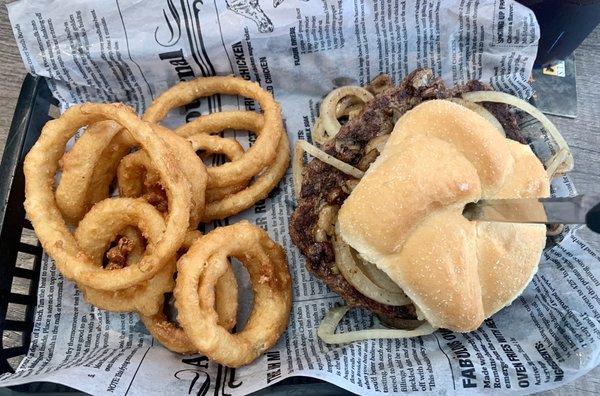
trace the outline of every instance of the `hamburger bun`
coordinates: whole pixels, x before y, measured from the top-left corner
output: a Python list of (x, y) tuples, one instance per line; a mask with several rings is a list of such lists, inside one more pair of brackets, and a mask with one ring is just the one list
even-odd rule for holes
[(463, 332), (471, 331), (479, 327), (484, 320), (517, 298), (536, 272), (546, 235), (545, 225), (469, 221), (462, 214), (466, 204), (482, 199), (544, 197), (549, 196), (549, 183), (544, 167), (528, 146), (505, 139), (489, 121), (473, 111), (447, 100), (431, 100), (418, 105), (399, 119), (383, 151), (343, 204), (338, 215), (340, 237), (363, 257), (388, 275), (405, 293), (433, 326)]

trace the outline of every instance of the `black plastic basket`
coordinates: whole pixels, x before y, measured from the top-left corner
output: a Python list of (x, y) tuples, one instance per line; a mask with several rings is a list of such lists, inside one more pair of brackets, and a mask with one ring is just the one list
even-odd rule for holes
[[(39, 243), (31, 244), (33, 229), (31, 223), (26, 219), (23, 205), (25, 183), (23, 171), (23, 159), (38, 138), (45, 123), (53, 118), (51, 114), (58, 113), (56, 106), (60, 105), (52, 95), (44, 78), (27, 75), (23, 83), (0, 165), (0, 202), (5, 202), (0, 207), (0, 330), (2, 336), (0, 343), (0, 374), (14, 372), (18, 363), (28, 351), (34, 319), (34, 312), (36, 307), (42, 249)], [(316, 379), (294, 376), (255, 394), (284, 395), (304, 393), (334, 396), (349, 393), (341, 388)], [(11, 387), (11, 393), (15, 394), (36, 392), (41, 393), (69, 393), (78, 391), (62, 385), (42, 382), (38, 382), (19, 386)], [(7, 338), (14, 344), (17, 339), (17, 345), (5, 346)], [(27, 293), (23, 294), (23, 284), (28, 284)], [(19, 293), (14, 292), (18, 284)]]
[[(0, 165), (0, 199), (4, 204), (0, 209), (0, 329), (2, 336), (0, 346), (0, 373), (13, 372), (18, 358), (26, 354), (29, 346), (33, 324), (33, 316), (36, 306), (42, 248), (37, 244), (25, 243), (22, 238), (32, 227), (30, 222), (26, 219), (23, 205), (24, 191), (23, 159), (39, 136), (42, 127), (50, 118), (49, 113), (52, 106), (59, 104), (52, 96), (44, 79), (28, 75), (24, 80)], [(16, 338), (19, 345), (4, 346), (6, 340), (10, 338), (13, 344)], [(22, 286), (17, 294), (16, 285)], [(28, 283), (27, 291), (22, 288)]]

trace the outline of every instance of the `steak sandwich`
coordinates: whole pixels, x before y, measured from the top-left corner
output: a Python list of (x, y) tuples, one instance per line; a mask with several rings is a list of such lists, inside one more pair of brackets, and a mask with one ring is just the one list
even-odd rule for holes
[(413, 71), (399, 86), (391, 86), (388, 77), (379, 77), (367, 89), (376, 95), (366, 102), (358, 114), (342, 126), (337, 133), (321, 147), (325, 153), (365, 173), (360, 179), (316, 158), (303, 167), (301, 188), (290, 226), (292, 240), (305, 256), (307, 268), (344, 299), (348, 306), (371, 310), (388, 326), (411, 329), (426, 321), (433, 327), (465, 332), (478, 328), (483, 320), (507, 305), (520, 295), (535, 273), (546, 239), (545, 225), (479, 222), (468, 220), (462, 215), (465, 205), (480, 199), (542, 197), (549, 196), (549, 179), (543, 165), (519, 135), (516, 118), (507, 105), (494, 103), (482, 106), (466, 103), (460, 97), (464, 92), (490, 90), (485, 84), (475, 81), (459, 87), (448, 88), (428, 70)]

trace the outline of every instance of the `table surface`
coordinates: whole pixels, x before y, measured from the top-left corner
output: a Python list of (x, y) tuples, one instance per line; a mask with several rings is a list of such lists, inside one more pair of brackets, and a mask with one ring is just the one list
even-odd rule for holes
[[(571, 175), (578, 189), (582, 193), (598, 191), (600, 184), (600, 108), (600, 79), (597, 74), (600, 69), (600, 27), (597, 27), (575, 52), (578, 111), (577, 119), (551, 117), (570, 146), (575, 160), (575, 168)], [(23, 79), (26, 73), (11, 30), (5, 5), (8, 1), (0, 0), (0, 53), (2, 61), (0, 65), (0, 148), (4, 146)], [(600, 394), (600, 366), (581, 378), (554, 391), (543, 393), (547, 395), (590, 394)], [(582, 235), (596, 250), (600, 252), (600, 236), (582, 230)]]

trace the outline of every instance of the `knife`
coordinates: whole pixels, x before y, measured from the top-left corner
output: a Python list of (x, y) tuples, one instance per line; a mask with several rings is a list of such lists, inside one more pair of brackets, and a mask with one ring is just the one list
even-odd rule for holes
[(600, 195), (589, 194), (570, 197), (532, 199), (489, 199), (467, 204), (464, 210), (463, 214), (467, 219), (472, 220), (499, 222), (560, 224), (586, 224), (593, 232), (600, 233)]

